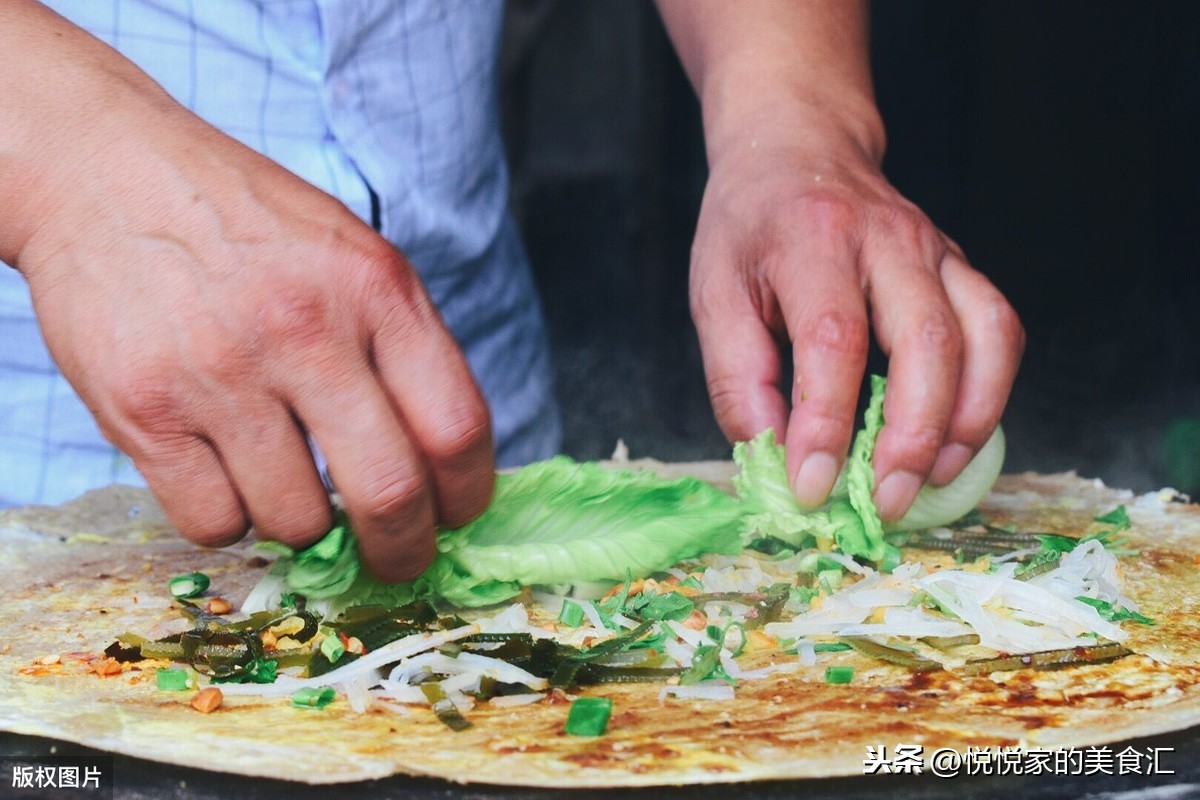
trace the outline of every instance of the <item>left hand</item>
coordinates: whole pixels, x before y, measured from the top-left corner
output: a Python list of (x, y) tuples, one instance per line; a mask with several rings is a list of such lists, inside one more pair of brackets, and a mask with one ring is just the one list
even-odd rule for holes
[[(789, 474), (798, 499), (811, 506), (825, 499), (846, 456), (855, 424), (856, 401), (867, 361), (870, 326), (890, 361), (885, 420), (875, 455), (877, 505), (886, 520), (901, 517), (927, 479), (940, 486), (954, 479), (995, 429), (1014, 381), (1025, 338), (1016, 313), (997, 289), (967, 262), (960, 248), (882, 177), (877, 157), (818, 113), (814, 125), (786, 130), (769, 119), (746, 120), (746, 134), (710, 153), (710, 172), (693, 249), (690, 300), (701, 343), (709, 391), (720, 427), (731, 440), (749, 439), (770, 425), (787, 445)], [(795, 383), (783, 388), (781, 354), (791, 342)]]

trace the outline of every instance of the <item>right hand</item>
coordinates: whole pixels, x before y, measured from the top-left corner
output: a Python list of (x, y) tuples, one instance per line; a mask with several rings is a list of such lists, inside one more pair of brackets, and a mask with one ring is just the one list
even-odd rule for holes
[(487, 506), (493, 484), (492, 445), (487, 407), (463, 358), (407, 260), (336, 200), (209, 126), (166, 97), (156, 85), (117, 54), (56, 17), (80, 55), (55, 73), (60, 90), (23, 123), (27, 149), (14, 183), (27, 189), (23, 213), (0, 238), (0, 253), (26, 275), (49, 350), (108, 438), (132, 458), (180, 532), (197, 543), (219, 546), (241, 539), (250, 523), (263, 536), (301, 547), (318, 539), (331, 525), (331, 509), (305, 436), (319, 444), (358, 534), (364, 559), (376, 576), (397, 581), (417, 576), (434, 557), (434, 526), (463, 524)]

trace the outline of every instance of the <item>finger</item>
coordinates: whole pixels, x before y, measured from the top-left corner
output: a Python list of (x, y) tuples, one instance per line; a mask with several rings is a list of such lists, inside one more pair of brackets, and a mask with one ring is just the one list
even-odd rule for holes
[(248, 526), (248, 520), (240, 499), (215, 450), (207, 440), (194, 434), (182, 433), (145, 439), (143, 445), (117, 444), (132, 458), (174, 526), (187, 539), (202, 546), (221, 547), (235, 543), (244, 537)]
[(768, 428), (773, 428), (781, 442), (787, 433), (787, 404), (779, 386), (782, 373), (778, 343), (763, 319), (763, 314), (748, 297), (744, 286), (709, 276), (726, 272), (727, 267), (708, 268), (699, 263), (693, 270), (691, 297), (692, 313), (698, 335), (708, 390), (718, 424), (729, 441), (749, 440)]
[(963, 338), (957, 317), (933, 268), (887, 260), (892, 254), (886, 254), (873, 271), (871, 292), (876, 313), (876, 329), (882, 349), (889, 355), (888, 388), (884, 411), (885, 425), (878, 438), (874, 461), (877, 483), (875, 498), (881, 517), (891, 520), (902, 516), (928, 477), (943, 442), (956, 401), (961, 369)]
[(327, 494), (317, 472), (310, 449), (296, 422), (281, 403), (261, 411), (236, 414), (236, 422), (213, 434), (214, 443), (223, 463), (238, 489), (256, 533), (263, 538), (277, 540), (294, 547), (304, 547), (319, 539), (332, 526), (332, 515)]
[(292, 408), (324, 452), (358, 537), (363, 561), (375, 577), (396, 582), (417, 577), (434, 558), (434, 521), (433, 500), (421, 460), (376, 377), (365, 363), (346, 364), (341, 349), (295, 370), (296, 389), (291, 395)]
[(406, 426), (429, 471), (432, 481), (438, 522), (450, 528), (465, 524), (483, 511), (490, 500), (494, 482), (494, 454), (489, 409), (459, 349), (435, 314), (418, 311), (391, 312), (382, 322), (372, 342), (372, 359), (396, 409), (401, 409)]
[(810, 507), (826, 500), (845, 459), (852, 435), (858, 392), (866, 364), (870, 332), (865, 304), (853, 267), (845, 264), (850, 252), (823, 247), (820, 251), (809, 251), (803, 271), (796, 269), (777, 280), (781, 306), (793, 344), (795, 378), (787, 440), (789, 472), (796, 497)]
[(962, 368), (956, 400), (945, 439), (930, 474), (930, 482), (940, 486), (951, 482), (985, 443), (999, 422), (1017, 373), (1024, 346), (1024, 332), (1016, 313), (1003, 296), (983, 275), (970, 267), (957, 251), (952, 251), (945, 259), (941, 272), (946, 293), (960, 323), (964, 346)]

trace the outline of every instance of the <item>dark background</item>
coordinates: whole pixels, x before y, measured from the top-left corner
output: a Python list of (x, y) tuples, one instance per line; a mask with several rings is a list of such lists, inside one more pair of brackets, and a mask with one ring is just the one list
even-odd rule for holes
[[(1030, 335), (1025, 362), (1006, 418), (1010, 469), (1076, 470), (1143, 491), (1188, 477), (1185, 470), (1168, 471), (1163, 448), (1173, 418), (1200, 418), (1200, 158), (1200, 2), (1038, 1), (983, 4), (940, 0), (881, 0), (874, 7), (873, 52), (879, 100), (889, 131), (888, 176), (947, 232), (1011, 299)], [(503, 72), (506, 124), (514, 173), (514, 205), (545, 297), (570, 453), (585, 458), (604, 456), (621, 435), (637, 453), (678, 459), (727, 457), (728, 448), (712, 420), (685, 298), (688, 251), (705, 175), (697, 106), (650, 5), (644, 0), (511, 0)], [(933, 779), (904, 777), (598, 792), (463, 787), (402, 777), (341, 790), (256, 780), (116, 758), (118, 798), (323, 798), (353, 795), (394, 798), (792, 798), (1158, 798), (1200, 797), (1200, 735), (1194, 730), (1140, 742), (1174, 749), (1167, 760), (1172, 776)], [(0, 755), (78, 753), (76, 746), (0, 733)], [(1175, 438), (1176, 454), (1200, 454), (1200, 435), (1191, 443)]]
[[(1170, 471), (1162, 453), (1172, 421), (1200, 415), (1200, 160), (1195, 145), (1200, 127), (1200, 3), (1050, 2), (963, 3), (945, 0), (874, 3), (872, 46), (878, 98), (890, 135), (885, 171), (1011, 299), (1029, 332), (1025, 361), (1004, 422), (1010, 440), (1008, 470), (1076, 471), (1127, 488), (1200, 488), (1185, 464)], [(726, 457), (729, 453), (709, 408), (685, 295), (688, 250), (706, 174), (698, 107), (650, 3), (635, 0), (592, 3), (516, 0), (510, 10), (502, 75), (515, 207), (543, 294), (552, 337), (569, 454), (585, 458), (605, 456), (620, 435), (636, 453), (678, 459)], [(1175, 430), (1176, 456), (1200, 453), (1200, 438), (1182, 442)]]

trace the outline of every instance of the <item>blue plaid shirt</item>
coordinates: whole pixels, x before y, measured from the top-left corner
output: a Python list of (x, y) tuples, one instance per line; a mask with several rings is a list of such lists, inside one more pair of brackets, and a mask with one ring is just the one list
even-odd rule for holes
[[(503, 4), (490, 0), (48, 0), (48, 5), (128, 56), (190, 110), (341, 200), (360, 217), (371, 222), (412, 260), (471, 364), (492, 409), (499, 465), (508, 466), (551, 455), (558, 448), (560, 433), (541, 316), (523, 249), (507, 211), (508, 179), (499, 131), (495, 71)], [(14, 270), (0, 269), (0, 505), (61, 501), (111, 482), (143, 483), (130, 461), (103, 439), (88, 412), (53, 363), (41, 340), (24, 281)]]

